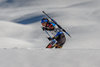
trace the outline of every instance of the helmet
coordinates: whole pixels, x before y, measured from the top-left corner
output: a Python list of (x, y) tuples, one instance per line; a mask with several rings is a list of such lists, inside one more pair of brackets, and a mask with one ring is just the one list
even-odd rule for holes
[(46, 18), (43, 18), (41, 21), (41, 23), (48, 22), (50, 21)]

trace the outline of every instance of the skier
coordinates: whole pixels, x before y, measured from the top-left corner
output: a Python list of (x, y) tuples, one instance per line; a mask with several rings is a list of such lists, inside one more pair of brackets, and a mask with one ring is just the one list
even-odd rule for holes
[[(60, 28), (58, 28), (56, 24), (51, 21), (50, 22), (48, 18), (43, 18), (41, 21), (43, 31), (46, 31), (44, 30), (49, 31), (52, 33), (53, 37), (48, 37), (49, 41), (51, 41), (47, 46), (46, 48), (54, 48), (52, 47), (58, 48), (62, 48), (62, 47), (66, 40), (66, 38), (64, 34)], [(55, 41), (56, 39), (56, 43)]]

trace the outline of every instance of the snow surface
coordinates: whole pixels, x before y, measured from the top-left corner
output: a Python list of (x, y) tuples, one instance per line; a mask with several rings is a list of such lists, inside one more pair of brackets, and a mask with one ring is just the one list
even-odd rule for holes
[[(98, 67), (100, 66), (99, 61), (100, 63), (100, 57), (99, 59), (100, 53), (100, 35), (99, 37), (100, 31), (100, 22), (99, 24), (100, 18), (99, 20), (100, 14), (100, 0), (0, 0), (0, 67)], [(41, 29), (41, 24), (40, 22), (41, 18), (45, 17), (45, 15), (41, 12), (44, 11), (45, 11), (54, 19), (65, 29), (69, 32), (72, 37), (73, 38), (68, 38), (70, 37), (66, 36), (67, 40), (62, 49), (45, 49), (45, 48), (49, 42), (46, 38), (47, 36)]]

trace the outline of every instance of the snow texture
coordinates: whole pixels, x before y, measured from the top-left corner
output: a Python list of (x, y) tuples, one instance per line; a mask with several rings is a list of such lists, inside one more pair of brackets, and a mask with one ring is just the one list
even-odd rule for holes
[[(100, 57), (99, 59), (100, 53), (100, 24), (99, 20), (100, 22), (99, 16), (100, 18), (100, 0), (0, 0), (0, 67), (56, 67), (98, 67), (100, 66), (99, 61), (100, 63)], [(41, 18), (45, 17), (45, 15), (41, 12), (44, 11), (47, 13), (54, 19), (65, 29), (69, 32), (72, 37), (73, 38), (70, 38), (66, 35), (67, 40), (62, 49), (45, 49), (45, 48), (49, 42), (46, 38), (48, 36), (42, 31), (41, 27), (41, 23), (40, 22)]]

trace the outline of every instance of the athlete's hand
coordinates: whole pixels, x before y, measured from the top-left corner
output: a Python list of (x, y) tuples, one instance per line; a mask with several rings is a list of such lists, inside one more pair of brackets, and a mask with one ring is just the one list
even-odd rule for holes
[(54, 40), (52, 39), (54, 38), (48, 37), (49, 42), (50, 40)]
[(47, 29), (44, 27), (42, 27), (43, 32), (45, 30)]

